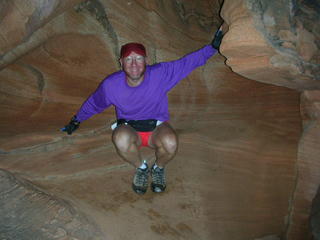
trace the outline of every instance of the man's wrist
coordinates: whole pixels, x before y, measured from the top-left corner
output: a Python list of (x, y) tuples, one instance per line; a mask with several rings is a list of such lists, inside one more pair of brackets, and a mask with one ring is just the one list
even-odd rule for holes
[(74, 115), (71, 120), (71, 123), (78, 126), (78, 124), (79, 126), (81, 122), (78, 120), (76, 115)]
[(222, 30), (220, 29), (218, 29), (215, 34), (214, 38), (211, 44), (213, 48), (217, 49), (218, 50), (220, 46), (222, 40), (223, 34)]

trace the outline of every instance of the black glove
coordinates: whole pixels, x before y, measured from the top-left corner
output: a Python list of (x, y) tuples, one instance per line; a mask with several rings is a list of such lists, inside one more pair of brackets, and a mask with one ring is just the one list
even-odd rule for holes
[(212, 47), (218, 50), (220, 46), (222, 40), (223, 34), (221, 27), (216, 31), (213, 41), (211, 43)]
[(76, 116), (73, 116), (71, 120), (68, 125), (67, 125), (63, 128), (61, 130), (68, 133), (68, 135), (71, 135), (73, 131), (74, 132), (77, 128), (78, 130), (80, 123), (77, 119)]

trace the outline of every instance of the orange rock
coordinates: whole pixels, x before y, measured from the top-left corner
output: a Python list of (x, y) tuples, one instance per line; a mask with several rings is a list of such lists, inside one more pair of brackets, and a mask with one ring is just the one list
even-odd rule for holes
[[(250, 79), (262, 82), (291, 88), (299, 90), (316, 89), (320, 88), (319, 78), (320, 74), (320, 47), (317, 45), (319, 30), (311, 23), (319, 18), (319, 11), (306, 3), (291, 2), (291, 9), (286, 1), (271, 1), (265, 2), (244, 0), (240, 1), (227, 1), (224, 2), (221, 14), (223, 18), (229, 25), (229, 30), (226, 34), (221, 47), (222, 54), (226, 56), (228, 60), (226, 62), (234, 71)], [(309, 15), (304, 15), (304, 11), (308, 11)]]
[[(98, 223), (112, 239), (132, 239), (142, 233), (149, 239), (257, 239), (268, 235), (303, 239), (308, 233), (308, 218), (312, 199), (319, 183), (319, 168), (317, 162), (319, 99), (319, 49), (317, 45), (317, 24), (310, 24), (316, 17), (311, 6), (299, 5), (293, 17), (298, 24), (295, 28), (287, 17), (291, 10), (280, 1), (225, 1), (222, 11), (224, 37), (220, 51), (226, 58), (218, 55), (209, 60), (207, 65), (195, 71), (169, 93), (171, 122), (180, 136), (180, 151), (168, 168), (168, 191), (159, 197), (150, 193), (141, 198), (131, 192), (132, 169), (118, 157), (111, 141), (110, 123), (115, 119), (113, 107), (86, 121), (74, 135), (66, 136), (59, 131), (106, 75), (118, 70), (118, 53), (122, 44), (131, 41), (142, 42), (147, 48), (150, 63), (172, 60), (210, 43), (214, 33), (222, 21), (218, 15), (220, 1), (126, 1), (122, 0), (58, 1), (12, 1), (0, 2), (0, 92), (2, 116), (0, 120), (0, 167), (20, 174), (54, 194), (70, 198)], [(142, 155), (150, 162), (155, 161), (152, 149), (143, 149)]]

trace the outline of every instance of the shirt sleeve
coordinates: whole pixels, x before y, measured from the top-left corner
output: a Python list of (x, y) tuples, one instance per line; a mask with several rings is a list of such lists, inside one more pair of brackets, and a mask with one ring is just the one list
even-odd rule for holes
[(207, 45), (202, 48), (196, 51), (186, 55), (183, 57), (177, 60), (166, 62), (160, 63), (160, 64), (163, 68), (165, 72), (165, 80), (167, 85), (167, 91), (168, 91), (172, 88), (181, 80), (186, 77), (195, 69), (200, 66), (204, 65), (210, 57), (211, 57), (217, 53), (217, 50), (215, 49), (210, 45)]
[(105, 79), (98, 87), (94, 93), (90, 95), (88, 99), (84, 102), (79, 110), (76, 115), (78, 121), (82, 122), (88, 119), (94, 115), (100, 113), (111, 105), (111, 103), (108, 98), (107, 95), (106, 86), (105, 81), (108, 79)]

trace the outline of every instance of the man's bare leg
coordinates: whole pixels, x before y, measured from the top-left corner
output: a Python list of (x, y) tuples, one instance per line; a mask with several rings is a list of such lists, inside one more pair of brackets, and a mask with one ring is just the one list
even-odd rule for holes
[(155, 148), (156, 159), (155, 164), (151, 169), (152, 183), (151, 187), (154, 192), (162, 192), (165, 190), (166, 186), (165, 173), (164, 168), (169, 161), (171, 161), (176, 154), (178, 146), (178, 139), (177, 135), (173, 129), (167, 122), (163, 123), (155, 129), (150, 140), (150, 146)]
[[(147, 191), (148, 185), (149, 170), (146, 164), (142, 165), (142, 161), (140, 152), (138, 147), (141, 143), (140, 137), (135, 130), (131, 127), (127, 125), (119, 125), (114, 131), (112, 136), (112, 140), (115, 146), (117, 151), (121, 158), (129, 163), (136, 168), (135, 173), (133, 178), (132, 187), (135, 192), (139, 194), (143, 194)], [(144, 168), (141, 167), (144, 166)]]
[(150, 146), (155, 148), (156, 160), (156, 164), (160, 167), (164, 167), (169, 161), (173, 159), (176, 154), (178, 147), (178, 137), (173, 128), (166, 122), (164, 122), (155, 129), (154, 132), (151, 137), (150, 142)]
[(135, 130), (131, 127), (123, 124), (123, 125), (118, 126), (113, 132), (112, 137), (113, 144), (114, 144), (118, 154), (119, 154), (122, 159), (129, 163), (136, 168), (137, 168), (141, 165), (142, 161), (140, 152), (138, 148), (138, 147), (141, 143), (140, 137), (138, 135)]

